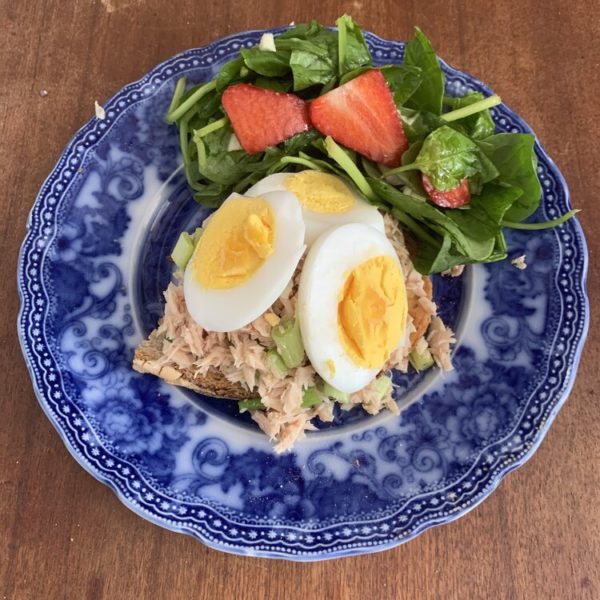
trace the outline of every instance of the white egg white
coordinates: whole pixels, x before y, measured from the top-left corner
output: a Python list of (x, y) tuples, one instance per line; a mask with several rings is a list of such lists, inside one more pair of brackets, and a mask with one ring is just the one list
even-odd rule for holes
[[(342, 392), (353, 393), (365, 387), (377, 374), (384, 365), (370, 369), (358, 366), (346, 352), (339, 336), (338, 327), (338, 303), (346, 278), (353, 269), (363, 262), (377, 256), (389, 256), (401, 267), (393, 246), (384, 234), (370, 226), (362, 224), (347, 224), (327, 231), (317, 239), (310, 249), (304, 262), (298, 290), (297, 315), (306, 352), (312, 365), (321, 378)], [(332, 362), (335, 368), (334, 374), (330, 368)]]
[[(304, 243), (305, 229), (300, 205), (294, 195), (284, 191), (261, 194), (260, 196), (269, 204), (274, 216), (275, 228), (273, 253), (264, 262), (251, 278), (236, 287), (225, 289), (207, 289), (195, 279), (193, 265), (197, 254), (193, 254), (184, 273), (184, 295), (188, 311), (194, 320), (206, 330), (220, 332), (230, 332), (246, 326), (266, 311), (279, 297), (290, 280), (306, 247)], [(232, 194), (224, 204), (240, 197), (238, 194)]]
[[(363, 200), (353, 189), (349, 187), (356, 201), (352, 208), (344, 212), (338, 213), (321, 213), (310, 210), (302, 205), (302, 211), (306, 227), (306, 243), (309, 247), (321, 234), (332, 227), (350, 223), (361, 223), (372, 226), (382, 232), (385, 232), (383, 217), (377, 209)], [(274, 191), (289, 191), (285, 185), (285, 179), (295, 174), (288, 172), (281, 172), (265, 177), (247, 190), (246, 195), (256, 197)]]

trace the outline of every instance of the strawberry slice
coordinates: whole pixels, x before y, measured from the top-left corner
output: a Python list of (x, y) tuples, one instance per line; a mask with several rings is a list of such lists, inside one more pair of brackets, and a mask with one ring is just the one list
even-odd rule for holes
[(471, 198), (468, 179), (464, 178), (459, 185), (447, 191), (436, 190), (429, 179), (425, 174), (421, 174), (422, 185), (433, 203), (440, 207), (449, 208), (457, 208), (465, 205), (469, 203)]
[(391, 92), (381, 71), (372, 69), (309, 103), (310, 118), (314, 127), (323, 134), (331, 136), (334, 140), (376, 162), (391, 167), (399, 166), (401, 156), (408, 147), (408, 142), (404, 133), (402, 123)]
[(243, 149), (249, 154), (253, 154), (263, 151), (268, 147), (278, 144), (298, 133), (308, 130), (310, 126), (306, 102), (292, 94), (281, 93), (244, 83), (240, 83), (227, 87), (222, 96), (222, 104)]

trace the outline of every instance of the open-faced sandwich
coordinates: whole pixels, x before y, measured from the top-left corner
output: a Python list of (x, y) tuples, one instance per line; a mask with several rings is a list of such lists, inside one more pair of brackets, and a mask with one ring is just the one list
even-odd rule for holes
[(265, 33), (257, 47), (241, 49), (239, 57), (223, 66), (214, 80), (186, 89), (185, 78), (178, 83), (166, 119), (178, 126), (186, 177), (198, 202), (217, 208), (195, 232), (183, 232), (172, 254), (178, 270), (165, 293), (165, 316), (135, 354), (133, 368), (212, 396), (237, 400), (275, 444), (276, 451), (288, 450), (318, 420), (331, 421), (336, 402), (344, 411), (358, 405), (373, 415), (385, 408), (398, 413), (390, 371), (429, 368), (451, 369), (450, 351), (455, 337), (437, 315), (429, 273), (460, 274), (464, 265), (505, 259), (509, 255), (503, 233), (506, 227), (533, 229), (554, 226), (572, 215), (542, 224), (520, 223), (537, 209), (540, 197), (533, 136), (519, 133), (496, 133), (489, 109), (501, 100), (474, 92), (457, 98), (444, 96), (444, 76), (429, 42), (420, 30), (406, 46), (404, 63), (375, 68), (361, 32), (349, 16), (337, 20), (337, 30), (325, 29), (315, 22), (290, 29), (277, 37)]
[(449, 351), (453, 336), (436, 315), (430, 279), (414, 270), (398, 221), (369, 205), (338, 176), (311, 170), (295, 173), (280, 173), (268, 176), (242, 195), (232, 194), (194, 236), (189, 238), (193, 252), (183, 271), (178, 272), (166, 292), (165, 314), (159, 326), (136, 351), (134, 368), (157, 375), (169, 382), (215, 396), (243, 400), (239, 408), (251, 410), (253, 419), (277, 443), (276, 450), (285, 450), (312, 425), (312, 419), (331, 420), (335, 400), (346, 410), (358, 404), (373, 415), (384, 408), (397, 412), (389, 369), (407, 370), (409, 355), (418, 368), (427, 368), (435, 361), (443, 368), (450, 369)]

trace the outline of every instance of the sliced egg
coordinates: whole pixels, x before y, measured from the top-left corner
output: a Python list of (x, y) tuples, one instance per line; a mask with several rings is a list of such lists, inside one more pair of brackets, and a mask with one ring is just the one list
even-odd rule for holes
[(353, 393), (363, 388), (376, 376), (405, 336), (408, 309), (404, 276), (396, 252), (385, 234), (365, 224), (348, 224), (329, 230), (317, 239), (310, 249), (304, 263), (299, 285), (297, 310), (303, 342), (310, 362), (322, 379), (342, 392)]
[(188, 311), (194, 320), (207, 331), (228, 332), (245, 327), (269, 308), (281, 294), (290, 280), (305, 249), (304, 241), (305, 229), (300, 205), (293, 194), (283, 191), (277, 191), (250, 198), (233, 193), (206, 222), (204, 231), (184, 272), (184, 295)]
[(348, 223), (360, 223), (374, 227), (384, 233), (383, 217), (377, 209), (366, 202), (341, 178), (335, 175), (312, 170), (307, 170), (296, 173), (284, 172), (271, 175), (266, 177), (247, 190), (246, 196), (260, 196), (268, 192), (285, 191), (294, 194), (302, 206), (302, 210), (306, 227), (306, 243), (310, 246), (326, 229)]

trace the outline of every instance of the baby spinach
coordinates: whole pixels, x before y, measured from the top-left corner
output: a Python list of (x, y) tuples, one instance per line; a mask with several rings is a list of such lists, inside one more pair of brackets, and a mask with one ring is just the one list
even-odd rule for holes
[(482, 155), (480, 148), (473, 140), (448, 126), (444, 125), (427, 136), (414, 162), (402, 166), (387, 173), (390, 174), (399, 173), (410, 170), (419, 170), (427, 176), (435, 188), (441, 191), (450, 190), (458, 186), (465, 177), (472, 178), (476, 186), (480, 189), (483, 184), (497, 177), (498, 173), (492, 162)]
[(422, 80), (422, 71), (418, 66), (402, 65), (386, 65), (380, 68), (394, 96), (394, 100), (398, 108), (402, 107), (405, 103), (415, 92), (421, 84)]
[(416, 26), (414, 38), (405, 46), (405, 65), (417, 67), (421, 70), (422, 78), (420, 85), (409, 99), (407, 106), (418, 110), (430, 112), (436, 115), (440, 115), (442, 111), (442, 103), (444, 92), (444, 77), (440, 65), (430, 42), (420, 29)]
[(506, 218), (511, 221), (520, 221), (531, 215), (538, 208), (541, 195), (541, 187), (537, 174), (537, 158), (534, 150), (535, 138), (532, 134), (514, 133), (498, 133), (478, 142), (479, 146), (484, 154), (489, 158), (499, 172), (498, 181), (505, 184), (517, 187), (522, 190), (522, 194), (506, 214)]
[(273, 78), (286, 75), (290, 70), (290, 53), (284, 51), (278, 50), (274, 52), (261, 50), (257, 47), (245, 48), (240, 51), (245, 63), (247, 67), (260, 75)]
[[(489, 108), (499, 103), (500, 98), (471, 91), (462, 97), (444, 96), (444, 75), (428, 38), (416, 27), (414, 38), (405, 45), (405, 63), (379, 67), (392, 93), (409, 145), (401, 159), (401, 166), (381, 174), (382, 167), (312, 130), (297, 135), (250, 157), (242, 150), (229, 150), (233, 131), (220, 101), (226, 88), (242, 81), (280, 92), (296, 93), (307, 102), (375, 67), (360, 27), (347, 14), (336, 20), (337, 32), (323, 27), (317, 21), (296, 25), (276, 37), (274, 52), (257, 47), (241, 49), (239, 56), (223, 65), (213, 80), (187, 89), (185, 78), (178, 83), (165, 119), (178, 126), (185, 176), (198, 202), (214, 208), (233, 192), (243, 193), (252, 185), (272, 173), (309, 168), (335, 173), (373, 205), (394, 215), (416, 241), (415, 267), (422, 273), (436, 273), (457, 265), (501, 260), (508, 255), (503, 229), (509, 227), (533, 229), (558, 225), (573, 215), (574, 211), (547, 223), (520, 223), (538, 208), (541, 193), (532, 134), (496, 133)], [(438, 191), (453, 189), (467, 176), (471, 195), (470, 204), (460, 209), (443, 209), (430, 202), (420, 180), (424, 173)]]
[(361, 67), (371, 65), (371, 56), (365, 41), (361, 30), (348, 15), (344, 15), (335, 21), (338, 28), (338, 73), (340, 77), (351, 71)]
[[(495, 126), (492, 119), (489, 109), (486, 109), (477, 113), (456, 121), (454, 125), (459, 127), (461, 131), (470, 137), (475, 140), (481, 140), (493, 134), (495, 130)], [(484, 99), (483, 93), (475, 92), (471, 92), (462, 97), (451, 97), (445, 96), (443, 100), (444, 105), (448, 106), (453, 109), (463, 108)]]

